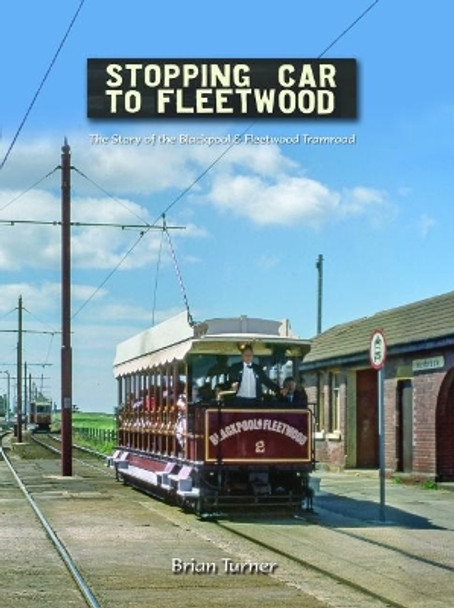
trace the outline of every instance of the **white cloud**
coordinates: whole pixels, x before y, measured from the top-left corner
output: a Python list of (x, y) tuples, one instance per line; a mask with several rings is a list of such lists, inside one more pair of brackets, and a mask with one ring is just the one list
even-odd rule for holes
[(230, 149), (228, 154), (223, 157), (220, 166), (224, 172), (226, 168), (232, 171), (242, 172), (246, 170), (262, 176), (275, 177), (291, 174), (298, 170), (301, 174), (302, 169), (297, 162), (284, 155), (281, 148), (275, 144), (257, 146), (249, 145), (239, 145)]
[(436, 224), (436, 220), (425, 213), (420, 216), (419, 221), (419, 228), (422, 238), (426, 238), (432, 230)]
[(276, 181), (267, 180), (257, 175), (224, 175), (216, 176), (213, 182), (212, 188), (206, 198), (219, 209), (242, 217), (246, 217), (257, 224), (293, 225), (300, 222), (307, 222), (314, 224), (333, 213), (339, 203), (339, 195), (333, 192), (318, 182), (304, 177), (296, 177), (288, 176)]
[[(12, 310), (12, 303), (13, 301), (15, 308), (20, 296), (22, 296), (23, 306), (37, 315), (44, 312), (51, 315), (60, 310), (61, 300), (61, 282), (42, 281), (34, 283), (29, 282), (7, 283), (2, 283), (0, 291), (0, 314), (5, 314)], [(94, 297), (93, 295), (94, 290), (93, 286), (73, 283), (71, 287), (71, 295), (75, 303), (85, 302), (88, 298), (93, 296), (95, 299), (101, 299), (107, 294), (106, 290), (100, 288)]]
[(280, 258), (274, 255), (262, 255), (258, 261), (260, 267), (265, 270), (269, 270), (278, 266), (280, 262)]
[[(306, 175), (303, 167), (285, 155), (278, 145), (236, 145), (220, 158), (226, 146), (179, 145), (131, 146), (92, 144), (87, 135), (85, 141), (75, 137), (75, 157), (90, 169), (89, 182), (74, 172), (72, 206), (72, 218), (74, 222), (129, 224), (152, 223), (197, 177), (202, 177), (188, 192), (183, 205), (176, 206), (174, 211), (189, 217), (191, 205), (200, 201), (234, 217), (245, 218), (258, 225), (303, 226), (321, 227), (324, 223), (361, 215), (368, 216), (374, 221), (384, 218), (383, 209), (391, 207), (385, 192), (361, 186), (339, 191)], [(22, 195), (27, 185), (23, 176), (36, 178), (39, 171), (43, 175), (55, 166), (60, 154), (61, 144), (47, 140), (37, 140), (15, 147), (16, 159), (2, 171), (2, 183), (10, 186), (0, 191), (0, 219), (17, 220), (58, 221), (61, 216), (59, 171), (41, 186)], [(72, 263), (75, 268), (110, 270), (120, 265), (122, 269), (145, 267), (158, 258), (161, 239), (159, 232), (150, 231), (141, 238), (139, 231), (94, 227), (79, 227), (72, 230)], [(58, 226), (22, 224), (15, 226), (0, 226), (0, 269), (17, 270), (22, 268), (57, 269), (60, 263), (60, 231)], [(208, 228), (191, 223), (177, 238), (205, 238)], [(167, 201), (160, 195), (160, 212), (153, 211), (148, 196), (153, 192), (166, 193)], [(93, 185), (92, 180), (111, 193), (115, 193), (116, 198), (110, 198)], [(138, 203), (130, 198), (139, 195), (146, 202)], [(212, 170), (204, 174), (212, 162)]]
[(404, 186), (397, 188), (397, 192), (399, 196), (406, 197), (410, 196), (413, 192), (413, 189), (410, 187)]
[[(109, 198), (75, 198), (72, 203), (72, 218), (73, 222), (118, 224), (118, 227), (73, 227), (71, 243), (73, 268), (88, 268), (111, 269), (121, 262), (127, 252), (132, 248), (137, 250), (141, 255), (128, 255), (123, 264), (123, 268), (141, 267), (155, 259), (159, 250), (161, 234), (159, 230), (149, 230), (142, 234), (139, 229), (121, 229), (122, 225), (139, 225), (142, 217), (144, 222), (149, 221), (148, 212), (137, 204), (123, 199), (120, 203)], [(24, 267), (46, 269), (58, 269), (60, 265), (61, 249), (61, 230), (59, 225), (43, 225), (39, 222), (59, 222), (61, 217), (60, 202), (56, 195), (40, 190), (30, 192), (8, 208), (0, 212), (0, 219), (15, 220), (14, 225), (8, 224), (0, 225), (1, 238), (0, 243), (0, 268), (12, 271), (18, 270)], [(0, 210), (19, 194), (14, 191), (0, 191)], [(37, 223), (20, 223), (32, 221)]]
[[(68, 139), (71, 147), (72, 186), (82, 193), (91, 192), (97, 186), (110, 192), (134, 194), (148, 194), (168, 188), (182, 188), (190, 183), (196, 176), (197, 170), (188, 163), (188, 153), (194, 151), (192, 146), (185, 147), (175, 146), (150, 146), (92, 145), (88, 136), (83, 137), (78, 136)], [(24, 191), (50, 173), (61, 164), (61, 142), (44, 137), (17, 144), (14, 149), (14, 155), (2, 170), (2, 186)], [(43, 186), (50, 183), (59, 187), (60, 171), (56, 171), (52, 176), (44, 180)], [(198, 153), (207, 153), (203, 146), (199, 146)]]
[[(275, 145), (236, 145), (220, 158), (226, 147), (200, 145), (140, 147), (103, 146), (72, 138), (72, 165), (87, 174), (89, 180), (72, 171), (72, 221), (83, 223), (136, 224), (154, 221), (170, 205), (169, 224), (184, 225), (185, 229), (170, 232), (180, 260), (188, 267), (196, 265), (202, 255), (193, 241), (214, 236), (218, 213), (258, 225), (290, 227), (307, 226), (317, 228), (331, 222), (358, 216), (372, 218), (389, 205), (386, 192), (360, 186), (342, 191), (308, 175), (304, 167), (286, 155), (286, 149)], [(141, 239), (139, 230), (80, 226), (72, 228), (72, 316), (75, 402), (92, 407), (86, 395), (99, 394), (99, 383), (116, 397), (111, 368), (116, 343), (152, 324), (157, 323), (182, 310), (151, 310), (154, 265), (160, 252), (162, 265), (171, 263), (167, 243), (161, 248), (161, 232), (148, 231)], [(60, 328), (61, 288), (60, 282), (61, 230), (60, 225), (18, 224), (14, 226), (0, 225), (0, 268), (3, 278), (0, 294), (0, 315), (6, 316), (1, 327), (15, 327), (17, 298), (21, 295), (28, 312), (25, 318), (27, 328), (46, 329), (47, 319), (54, 330)], [(22, 196), (27, 188), (60, 164), (61, 142), (39, 140), (16, 145), (13, 162), (8, 163), (1, 174), (0, 199), (0, 219), (58, 222), (61, 218), (60, 169)], [(58, 401), (60, 338), (38, 335), (27, 339), (27, 361), (53, 362), (53, 367), (47, 369), (53, 395)], [(259, 267), (268, 272), (279, 267), (282, 258), (262, 252), (258, 258)], [(116, 283), (105, 288), (103, 280), (121, 263), (120, 270), (141, 270), (116, 276)], [(4, 360), (15, 360), (15, 334), (3, 346)], [(178, 293), (177, 281), (167, 283), (163, 307), (172, 304), (171, 293)], [(200, 177), (174, 207), (172, 202)]]
[(267, 179), (260, 175), (243, 175), (221, 174), (213, 178), (211, 192), (203, 198), (222, 211), (241, 217), (246, 217), (256, 224), (263, 225), (273, 225), (292, 226), (299, 224), (318, 226), (328, 221), (354, 216), (368, 214), (374, 217), (377, 211), (390, 207), (386, 193), (369, 188), (359, 187), (338, 192), (316, 180), (301, 176), (282, 175), (275, 179)]
[(341, 204), (339, 210), (345, 216), (352, 216), (363, 215), (368, 213), (375, 222), (379, 216), (383, 218), (391, 213), (394, 208), (389, 200), (387, 192), (368, 187), (358, 186), (348, 190), (343, 190), (342, 195)]

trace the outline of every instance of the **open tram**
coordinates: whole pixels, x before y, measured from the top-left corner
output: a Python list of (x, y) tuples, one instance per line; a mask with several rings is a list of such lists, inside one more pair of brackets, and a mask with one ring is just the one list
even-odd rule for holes
[(191, 323), (185, 312), (118, 344), (113, 370), (118, 384), (118, 445), (110, 461), (118, 478), (127, 484), (201, 515), (273, 507), (297, 511), (311, 499), (309, 476), (314, 464), (313, 422), (311, 409), (304, 407), (289, 407), (278, 392), (265, 391), (252, 408), (238, 405), (229, 375), (232, 365), (241, 360), (241, 347), (247, 344), (253, 348), (254, 359), (271, 380), (280, 387), (286, 376), (298, 377), (299, 364), (310, 349), (310, 342), (293, 335), (288, 321), (275, 321), (245, 317), (213, 319), (196, 324)]

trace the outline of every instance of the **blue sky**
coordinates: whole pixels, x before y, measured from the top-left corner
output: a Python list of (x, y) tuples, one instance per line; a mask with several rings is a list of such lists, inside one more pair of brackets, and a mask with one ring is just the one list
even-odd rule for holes
[[(291, 320), (293, 330), (306, 339), (316, 332), (317, 276), (315, 265), (319, 254), (324, 255), (323, 328), (452, 290), (453, 158), (454, 103), (451, 70), (453, 6), (451, 1), (381, 0), (324, 57), (358, 59), (359, 117), (355, 120), (236, 120), (174, 121), (158, 120), (91, 121), (86, 118), (86, 58), (315, 58), (373, 2), (355, 0), (283, 1), (277, 9), (258, 2), (231, 1), (226, 9), (207, 1), (166, 5), (140, 1), (86, 0), (74, 25), (0, 173), (0, 220), (60, 220), (60, 155), (64, 136), (68, 138), (72, 154), (72, 212), (75, 222), (151, 223), (171, 204), (167, 224), (186, 228), (170, 233), (194, 320), (242, 315)], [(185, 308), (167, 242), (155, 231), (139, 239), (138, 231), (109, 228), (74, 228), (73, 233), (72, 307), (73, 313), (73, 400), (82, 410), (111, 411), (117, 398), (111, 367), (116, 343)], [(0, 392), (6, 392), (6, 371), (15, 376), (17, 305), (19, 295), (24, 296), (24, 329), (36, 332), (60, 331), (60, 230), (52, 226), (17, 224), (0, 228)], [(80, 1), (18, 1), (1, 6), (2, 93), (0, 97), (0, 159), (4, 157)], [(236, 145), (174, 205), (176, 198), (226, 151), (224, 145), (183, 144), (147, 146), (93, 144), (94, 137), (167, 135), (224, 136), (246, 130), (258, 136), (300, 137), (300, 144)], [(59, 403), (60, 334), (25, 333), (24, 356), (35, 383)], [(320, 145), (304, 143), (304, 136), (355, 136), (356, 144)], [(112, 272), (130, 248), (134, 248), (117, 270)]]

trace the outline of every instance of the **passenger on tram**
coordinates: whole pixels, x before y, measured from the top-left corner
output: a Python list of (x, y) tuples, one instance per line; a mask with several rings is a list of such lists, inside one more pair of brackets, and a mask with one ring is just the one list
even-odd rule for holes
[(273, 391), (276, 395), (280, 395), (280, 386), (270, 379), (259, 365), (253, 362), (254, 355), (252, 346), (246, 345), (241, 351), (243, 361), (232, 365), (229, 371), (229, 376), (231, 384), (231, 388), (236, 392), (234, 402), (234, 406), (255, 407), (260, 404), (262, 396), (262, 384)]
[(150, 389), (145, 389), (144, 394), (144, 401), (145, 409), (147, 412), (151, 412), (155, 410), (156, 404), (155, 396), (152, 388)]
[(187, 425), (186, 420), (187, 406), (187, 402), (185, 394), (181, 393), (179, 396), (176, 404), (177, 408), (176, 434), (176, 438), (181, 449), (184, 450), (186, 439), (186, 433)]
[(299, 390), (297, 386), (295, 379), (291, 376), (287, 376), (284, 381), (283, 386), (281, 393), (282, 400), (286, 407), (303, 408), (307, 408), (308, 402), (307, 396), (306, 392), (302, 386)]
[(213, 397), (213, 391), (209, 382), (205, 382), (202, 386), (198, 387), (198, 392), (197, 390), (198, 398), (199, 400), (203, 402), (209, 402)]
[(229, 369), (226, 357), (221, 355), (217, 355), (215, 363), (208, 369), (207, 376), (211, 379), (212, 383), (214, 382), (217, 384), (224, 384), (229, 373)]
[(138, 410), (142, 408), (143, 404), (142, 395), (137, 396), (139, 397), (134, 397), (134, 400), (132, 408), (137, 411)]
[(129, 393), (126, 398), (125, 409), (127, 410), (131, 410), (135, 401), (135, 397), (134, 393)]

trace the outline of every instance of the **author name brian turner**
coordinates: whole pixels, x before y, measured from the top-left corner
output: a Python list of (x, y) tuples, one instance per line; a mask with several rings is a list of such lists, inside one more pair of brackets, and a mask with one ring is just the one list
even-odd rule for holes
[(250, 561), (240, 562), (236, 562), (229, 558), (222, 558), (219, 563), (215, 562), (210, 562), (198, 561), (192, 558), (187, 562), (179, 558), (172, 558), (171, 565), (172, 574), (203, 574), (207, 575), (226, 574), (273, 574), (279, 564), (273, 562), (254, 562)]

